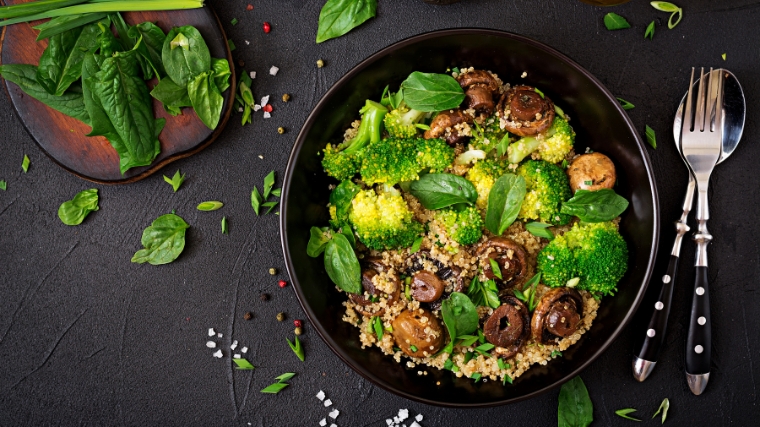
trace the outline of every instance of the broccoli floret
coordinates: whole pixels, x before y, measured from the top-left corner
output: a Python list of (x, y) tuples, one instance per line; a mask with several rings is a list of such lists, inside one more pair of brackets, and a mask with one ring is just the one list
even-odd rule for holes
[(610, 222), (576, 224), (564, 234), (557, 237), (538, 254), (537, 263), (539, 270), (542, 274), (543, 282), (552, 287), (565, 286), (569, 280), (577, 277), (579, 281), (576, 288), (595, 293), (605, 295), (611, 294), (615, 291), (617, 284), (627, 270), (628, 252), (626, 244), (614, 223)]
[(422, 234), (424, 230), (423, 226), (413, 218), (413, 214), (399, 192), (391, 187), (385, 186), (385, 189), (378, 194), (373, 189), (358, 192), (352, 201), (352, 207), (349, 218), (360, 241), (369, 248), (377, 250), (394, 249), (411, 246), (418, 236)]
[(535, 151), (540, 155), (542, 159), (552, 163), (557, 163), (562, 161), (568, 153), (572, 150), (575, 138), (575, 133), (572, 128), (566, 120), (560, 117), (555, 117), (551, 126), (546, 132), (535, 137), (524, 137), (517, 141), (508, 148), (508, 156), (510, 163), (517, 164), (533, 152)]
[(470, 141), (470, 148), (474, 150), (481, 150), (487, 153), (489, 153), (497, 148), (501, 141), (506, 137), (508, 138), (508, 132), (500, 128), (500, 123), (499, 119), (495, 114), (485, 120), (482, 125), (475, 123), (471, 129), (472, 137)]
[(362, 156), (360, 171), (364, 182), (368, 184), (381, 183), (392, 185), (401, 182), (418, 180), (420, 171), (427, 169), (440, 172), (453, 162), (454, 150), (441, 139), (401, 138), (387, 138), (377, 142), (373, 142), (368, 145)]
[(339, 180), (346, 180), (358, 173), (361, 165), (361, 153), (370, 142), (378, 142), (381, 138), (383, 118), (389, 111), (381, 104), (367, 99), (364, 107), (359, 111), (362, 116), (361, 123), (356, 135), (348, 141), (337, 145), (327, 144), (322, 162), (323, 167), (327, 174)]
[(486, 159), (478, 162), (469, 170), (465, 176), (475, 186), (478, 193), (478, 198), (476, 202), (476, 206), (481, 209), (486, 209), (490, 190), (497, 179), (509, 171), (507, 161), (502, 161), (490, 159)]
[(484, 225), (480, 212), (476, 206), (469, 206), (460, 210), (450, 209), (445, 209), (437, 211), (435, 217), (445, 228), (447, 235), (456, 242), (462, 245), (468, 245), (476, 243), (482, 237), (482, 229)]
[(526, 180), (526, 194), (517, 218), (538, 220), (556, 225), (563, 225), (569, 223), (570, 215), (560, 213), (561, 203), (569, 199), (572, 195), (567, 176), (563, 170), (558, 166), (542, 160), (528, 160), (517, 169), (517, 174)]
[(418, 135), (418, 129), (415, 125), (422, 120), (426, 113), (424, 112), (411, 109), (402, 101), (400, 105), (395, 109), (391, 110), (384, 118), (385, 129), (391, 137), (400, 138), (412, 138)]

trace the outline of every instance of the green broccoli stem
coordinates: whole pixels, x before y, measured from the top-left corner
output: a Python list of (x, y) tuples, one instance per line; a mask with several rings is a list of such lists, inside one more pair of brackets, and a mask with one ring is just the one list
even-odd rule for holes
[(370, 142), (376, 142), (381, 139), (381, 135), (383, 120), (388, 111), (386, 107), (376, 101), (367, 100), (364, 107), (359, 111), (362, 115), (361, 123), (356, 136), (350, 140), (338, 146), (342, 150), (347, 154), (354, 154), (361, 150)]
[(508, 159), (511, 164), (517, 164), (520, 162), (538, 148), (540, 141), (533, 137), (524, 137), (508, 147)]

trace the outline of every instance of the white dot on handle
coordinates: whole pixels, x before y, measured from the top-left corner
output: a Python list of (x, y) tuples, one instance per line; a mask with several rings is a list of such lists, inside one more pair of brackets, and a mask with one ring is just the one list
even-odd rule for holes
[(656, 331), (653, 329), (649, 329), (647, 332), (647, 336), (650, 337), (650, 338), (655, 336), (656, 335)]
[(697, 319), (699, 325), (705, 325), (706, 321), (706, 319), (703, 315), (702, 317), (699, 317), (698, 320)]
[(705, 291), (703, 287), (699, 287), (697, 288), (696, 289), (696, 294), (700, 296), (704, 294)]
[(662, 279), (663, 283), (666, 283), (664, 284), (670, 283), (671, 279), (672, 278), (668, 275), (664, 275)]
[(703, 347), (700, 345), (696, 345), (694, 349), (695, 353), (700, 354), (703, 352)]
[(655, 305), (656, 310), (662, 310), (664, 308), (664, 304), (660, 301), (657, 301)]

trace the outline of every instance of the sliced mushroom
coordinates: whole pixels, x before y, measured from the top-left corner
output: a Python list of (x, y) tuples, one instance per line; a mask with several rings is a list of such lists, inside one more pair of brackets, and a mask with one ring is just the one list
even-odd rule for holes
[[(456, 266), (445, 266), (439, 261), (431, 256), (429, 251), (418, 251), (409, 258), (407, 262), (407, 267), (405, 273), (410, 276), (415, 276), (415, 273), (425, 269), (423, 261), (430, 261), (437, 269), (435, 276), (452, 286), (454, 292), (462, 292), (464, 289), (464, 278), (461, 273), (461, 269)], [(450, 293), (444, 290), (443, 295), (433, 301), (423, 305), (433, 311), (439, 310), (443, 299), (447, 298)]]
[(440, 278), (430, 271), (424, 270), (418, 272), (413, 276), (411, 286), (411, 293), (414, 299), (421, 302), (432, 302), (438, 300), (444, 292), (445, 284)]
[(465, 89), (474, 85), (481, 85), (493, 92), (497, 91), (499, 88), (499, 84), (495, 77), (490, 72), (483, 70), (474, 70), (458, 75), (457, 80), (462, 88)]
[(610, 158), (603, 154), (594, 152), (576, 157), (568, 167), (567, 172), (572, 190), (575, 192), (580, 189), (594, 191), (606, 188), (612, 189), (616, 181), (616, 173), (614, 165)]
[(483, 332), (487, 340), (491, 343), (500, 348), (498, 353), (503, 357), (508, 358), (514, 356), (522, 345), (530, 337), (530, 318), (529, 311), (523, 303), (513, 296), (509, 296), (505, 298), (505, 303), (497, 308), (485, 322)]
[(386, 310), (383, 307), (375, 311), (372, 310), (374, 303), (371, 297), (382, 298), (386, 298), (388, 307), (392, 305), (399, 299), (401, 286), (397, 278), (393, 278), (394, 290), (391, 294), (385, 294), (374, 287), (373, 279), (379, 272), (383, 272), (387, 267), (379, 257), (370, 257), (364, 260), (365, 267), (362, 271), (362, 285), (364, 292), (363, 294), (349, 294), (349, 298), (356, 304), (355, 310), (361, 314), (368, 317), (375, 316), (382, 316)]
[(440, 323), (434, 315), (428, 310), (421, 308), (413, 311), (407, 310), (402, 311), (392, 322), (392, 332), (396, 345), (406, 354), (413, 357), (425, 357), (434, 354), (439, 351), (444, 342), (443, 332)]
[(531, 323), (532, 336), (537, 341), (543, 344), (555, 343), (558, 339), (569, 337), (578, 331), (583, 314), (583, 299), (579, 292), (574, 289), (565, 287), (559, 287), (550, 290), (544, 294), (534, 312)]
[(509, 132), (519, 136), (526, 136), (535, 135), (544, 131), (550, 127), (555, 116), (554, 103), (547, 97), (543, 97), (535, 91), (535, 87), (527, 86), (515, 86), (503, 94), (497, 107), (505, 129)]
[(489, 116), (493, 113), (495, 106), (494, 96), (498, 93), (499, 84), (495, 77), (489, 72), (481, 70), (475, 70), (459, 75), (457, 79), (460, 85), (465, 91), (464, 105), (469, 109), (473, 109), (478, 113), (482, 113)]
[(447, 143), (452, 146), (465, 141), (469, 139), (469, 136), (460, 135), (454, 126), (465, 123), (471, 123), (474, 118), (458, 109), (456, 110), (442, 111), (434, 117), (430, 125), (430, 129), (425, 131), (424, 136), (425, 139), (438, 138), (445, 138)]
[[(523, 284), (528, 278), (530, 271), (530, 267), (527, 258), (527, 253), (523, 247), (511, 239), (500, 236), (491, 238), (480, 246), (477, 253), (480, 258), (480, 262), (484, 273), (488, 279), (494, 279), (498, 287), (502, 290), (509, 289)], [(490, 263), (491, 259), (495, 260), (500, 267), (502, 280), (495, 276)]]

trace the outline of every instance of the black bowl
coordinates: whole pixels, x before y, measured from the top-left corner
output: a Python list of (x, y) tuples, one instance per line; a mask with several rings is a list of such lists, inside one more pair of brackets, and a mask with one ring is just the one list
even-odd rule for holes
[[(540, 43), (518, 35), (486, 29), (457, 29), (438, 31), (416, 36), (387, 47), (360, 63), (336, 83), (317, 104), (298, 136), (287, 166), (281, 215), (281, 236), (287, 267), (302, 306), (315, 328), (330, 348), (350, 367), (380, 387), (407, 398), (429, 404), (459, 407), (493, 406), (529, 398), (559, 385), (576, 375), (598, 357), (617, 337), (634, 314), (645, 292), (655, 259), (659, 230), (657, 195), (650, 161), (638, 132), (613, 95), (591, 74), (566, 56)], [(336, 182), (322, 172), (319, 153), (327, 141), (340, 140), (343, 132), (357, 116), (366, 99), (377, 99), (387, 84), (394, 88), (413, 71), (440, 72), (455, 66), (473, 66), (495, 72), (506, 82), (531, 84), (538, 87), (568, 114), (577, 133), (576, 151), (581, 152), (587, 147), (610, 156), (616, 164), (619, 178), (616, 191), (631, 202), (622, 217), (621, 231), (630, 247), (629, 271), (619, 284), (619, 292), (613, 297), (604, 298), (592, 327), (580, 341), (546, 366), (536, 365), (507, 387), (496, 381), (480, 382), (454, 377), (451, 372), (431, 369), (425, 377), (384, 355), (376, 348), (361, 350), (356, 327), (342, 321), (345, 296), (337, 291), (325, 272), (322, 258), (309, 258), (306, 253), (310, 227), (328, 225), (328, 185)]]

